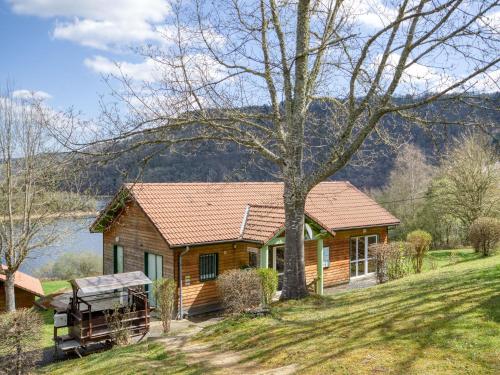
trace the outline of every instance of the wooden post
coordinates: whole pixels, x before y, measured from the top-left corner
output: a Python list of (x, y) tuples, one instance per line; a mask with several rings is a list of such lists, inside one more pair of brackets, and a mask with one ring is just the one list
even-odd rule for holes
[(323, 238), (318, 238), (317, 241), (317, 284), (316, 291), (318, 295), (323, 295)]
[(269, 257), (268, 255), (269, 247), (266, 245), (265, 245), (261, 247), (259, 251), (260, 263), (260, 268), (268, 268), (268, 261)]

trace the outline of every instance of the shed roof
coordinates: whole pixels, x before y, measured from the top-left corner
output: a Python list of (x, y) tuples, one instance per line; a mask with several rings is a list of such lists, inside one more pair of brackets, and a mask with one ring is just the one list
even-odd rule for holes
[(71, 285), (84, 295), (94, 294), (97, 293), (135, 286), (151, 284), (152, 282), (142, 271), (135, 271), (133, 272), (120, 273), (114, 274), (83, 278), (71, 280)]
[[(123, 187), (139, 205), (171, 247), (176, 247), (195, 244), (239, 240), (247, 238), (259, 242), (264, 242), (268, 233), (276, 222), (284, 222), (283, 201), (283, 184), (278, 182), (246, 182), (242, 183), (147, 183), (127, 184)], [(346, 229), (399, 224), (399, 220), (365, 194), (348, 182), (323, 182), (314, 187), (308, 195), (306, 203), (306, 212), (316, 221), (331, 231)], [(91, 227), (95, 231), (103, 230), (101, 222), (103, 217), (109, 216), (109, 211), (104, 210)], [(267, 230), (263, 229), (267, 221), (271, 226)], [(276, 207), (272, 209), (264, 207)]]
[[(36, 278), (19, 271), (17, 271), (14, 276), (15, 278), (15, 287), (25, 290), (37, 296), (44, 296), (44, 292), (40, 280)], [(5, 281), (6, 277), (4, 274), (0, 273), (0, 281)], [(8, 268), (4, 265), (1, 265), (1, 268), (5, 270)]]

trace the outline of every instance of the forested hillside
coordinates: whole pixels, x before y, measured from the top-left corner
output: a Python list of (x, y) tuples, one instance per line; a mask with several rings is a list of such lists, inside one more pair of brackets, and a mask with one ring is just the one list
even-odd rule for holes
[[(108, 163), (91, 163), (88, 169), (88, 185), (94, 187), (98, 194), (113, 194), (123, 182), (137, 179), (147, 182), (236, 181), (263, 181), (277, 179), (276, 175), (266, 162), (255, 157), (245, 149), (235, 145), (222, 145), (209, 143), (201, 145), (186, 145), (167, 148), (160, 145), (146, 146), (134, 152), (129, 152)], [(474, 107), (464, 102), (454, 102), (446, 101), (440, 102), (419, 111), (419, 115), (435, 119), (439, 116), (441, 123), (420, 125), (412, 124), (407, 120), (394, 116), (387, 116), (383, 121), (383, 128), (389, 131), (398, 141), (391, 145), (384, 143), (376, 136), (371, 139), (366, 147), (370, 151), (371, 159), (354, 162), (331, 179), (337, 180), (348, 180), (360, 188), (374, 188), (383, 186), (386, 182), (393, 165), (396, 148), (402, 141), (414, 144), (420, 148), (431, 162), (438, 160), (440, 154), (450, 143), (453, 138), (466, 131), (466, 127), (454, 123), (466, 118), (485, 125), (492, 136), (492, 141), (498, 144), (499, 138), (500, 114), (494, 108), (499, 108), (500, 94), (476, 98)], [(313, 107), (312, 111), (321, 116), (322, 109)], [(150, 155), (154, 155), (146, 164), (143, 160)], [(412, 101), (408, 98), (400, 98), (401, 101)]]

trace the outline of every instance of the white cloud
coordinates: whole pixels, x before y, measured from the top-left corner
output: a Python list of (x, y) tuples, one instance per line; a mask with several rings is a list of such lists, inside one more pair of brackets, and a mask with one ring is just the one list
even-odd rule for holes
[[(436, 92), (444, 89), (456, 82), (457, 78), (447, 74), (444, 70), (422, 64), (409, 60), (399, 82), (399, 87), (398, 91), (417, 95), (426, 92)], [(384, 83), (388, 84), (392, 80), (398, 63), (400, 59), (400, 55), (396, 53), (392, 53), (388, 57), (384, 71)], [(375, 60), (371, 67), (370, 71), (374, 74), (383, 56), (379, 55)]]
[(120, 76), (122, 75), (128, 78), (138, 81), (154, 82), (160, 79), (161, 75), (160, 67), (158, 65), (153, 59), (147, 59), (140, 63), (120, 62), (115, 62), (103, 56), (93, 56), (95, 57), (85, 59), (84, 64), (93, 71), (100, 74)]
[(346, 0), (343, 6), (345, 11), (356, 21), (366, 26), (379, 28), (385, 26), (397, 16), (397, 9), (384, 4), (382, 0)]
[[(95, 57), (85, 59), (84, 64), (90, 69), (97, 73), (107, 75), (123, 76), (134, 81), (157, 82), (163, 79), (169, 80), (175, 82), (182, 79), (183, 74), (180, 60), (174, 58), (162, 61), (158, 61), (148, 58), (138, 63), (133, 63), (124, 61), (116, 62), (102, 56), (93, 56)], [(185, 58), (184, 63), (187, 69), (190, 73), (190, 79), (193, 84), (206, 82), (214, 80), (220, 79), (227, 75), (227, 71), (215, 61), (206, 55), (200, 54), (195, 54)]]
[(500, 11), (489, 13), (488, 13), (479, 20), (478, 23), (481, 27), (485, 27), (483, 26), (489, 27), (493, 30), (497, 30), (497, 32), (500, 28)]
[(119, 47), (142, 41), (156, 40), (160, 37), (156, 30), (164, 21), (170, 12), (170, 8), (167, 0), (124, 0), (118, 1), (88, 0), (84, 1), (64, 0), (10, 0), (13, 11), (18, 14), (29, 15), (48, 18), (53, 17), (58, 18), (53, 34), (54, 38), (67, 40), (87, 46), (100, 49), (106, 49)]
[(19, 90), (16, 90), (12, 92), (12, 94), (14, 98), (25, 99), (31, 99), (46, 100), (52, 98), (52, 97), (49, 93), (42, 91), (35, 91), (23, 89)]
[(500, 91), (500, 69), (477, 76), (479, 77), (472, 79), (469, 83), (472, 87), (474, 91), (485, 93), (492, 93)]

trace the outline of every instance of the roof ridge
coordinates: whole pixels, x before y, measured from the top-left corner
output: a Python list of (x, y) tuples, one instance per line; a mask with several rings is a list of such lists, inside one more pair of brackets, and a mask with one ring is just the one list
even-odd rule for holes
[[(226, 182), (222, 181), (210, 182), (194, 181), (192, 182), (127, 182), (123, 184), (126, 186), (130, 186), (145, 185), (152, 186), (156, 185), (160, 186), (171, 185), (234, 185), (247, 185), (266, 184), (283, 185), (283, 181), (230, 181)], [(352, 185), (349, 181), (345, 180), (341, 180), (337, 181), (323, 181), (317, 184), (319, 185), (324, 184), (347, 184)]]
[(248, 206), (253, 207), (257, 207), (274, 208), (284, 208), (284, 205), (280, 205), (262, 204), (258, 204), (249, 203)]

